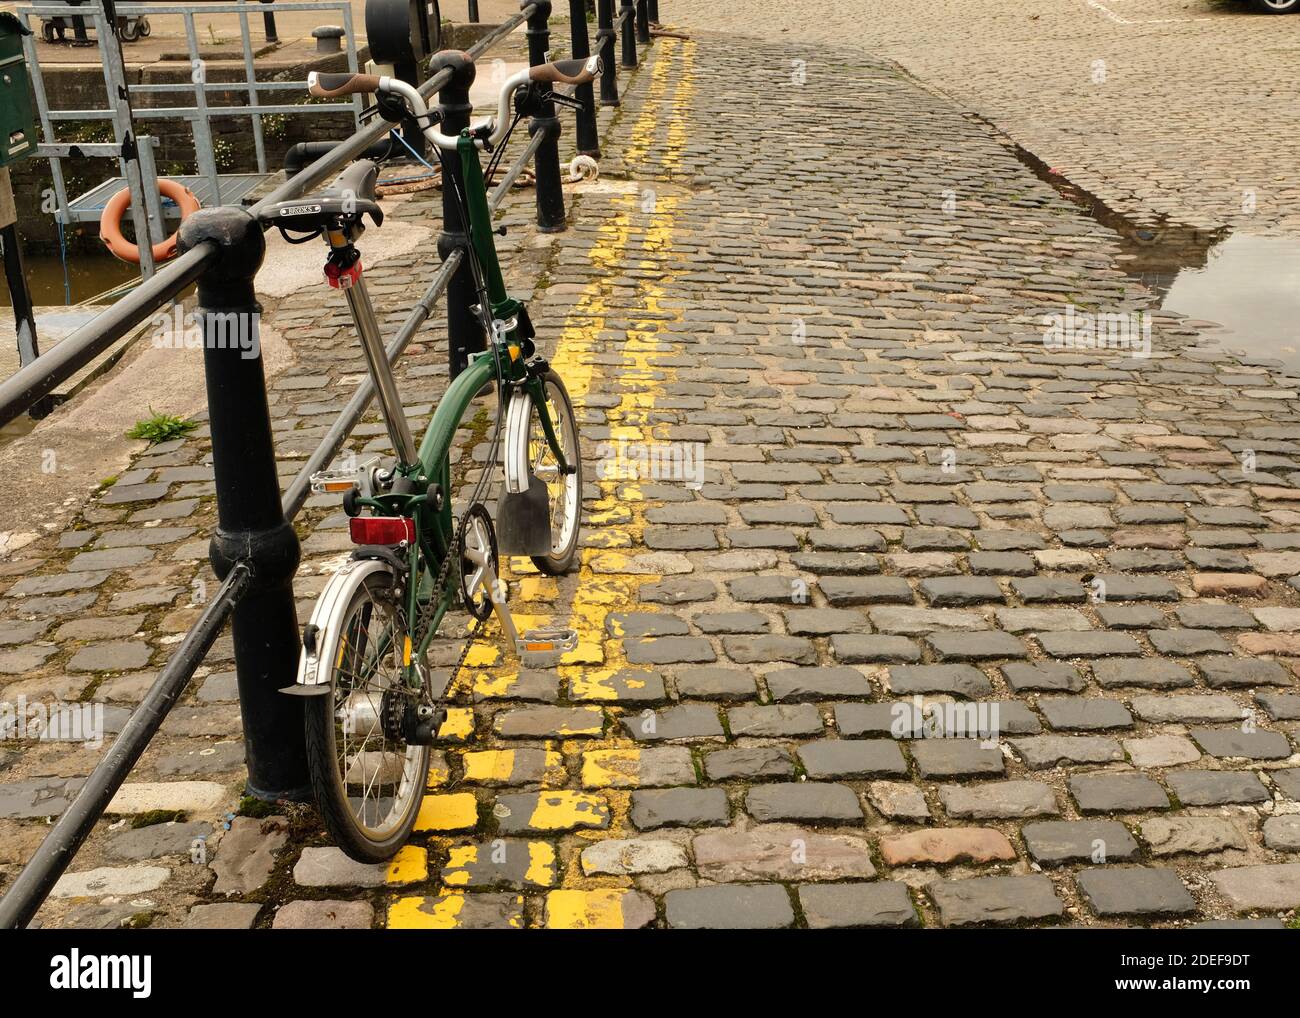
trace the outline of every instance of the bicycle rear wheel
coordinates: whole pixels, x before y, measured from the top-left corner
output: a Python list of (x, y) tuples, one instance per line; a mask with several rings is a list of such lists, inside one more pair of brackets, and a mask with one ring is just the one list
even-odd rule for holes
[(575, 468), (568, 475), (562, 472), (546, 438), (537, 408), (533, 408), (528, 421), (528, 455), (533, 474), (546, 484), (550, 509), (551, 549), (549, 555), (531, 556), (534, 565), (544, 573), (555, 576), (567, 572), (575, 561), (579, 543), (582, 503), (582, 462), (578, 428), (571, 400), (562, 379), (552, 368), (542, 376), (547, 411), (566, 461)]
[(430, 747), (406, 745), (392, 719), (399, 716), (405, 696), (402, 665), (407, 624), (391, 566), (368, 560), (338, 574), (321, 597), (321, 607), (329, 609), (323, 619), (312, 618), (318, 629), (320, 667), (330, 669), (329, 694), (312, 697), (305, 702), (305, 730), (310, 777), (323, 821), (334, 842), (354, 860), (373, 863), (387, 860), (403, 846), (414, 825), (426, 787)]

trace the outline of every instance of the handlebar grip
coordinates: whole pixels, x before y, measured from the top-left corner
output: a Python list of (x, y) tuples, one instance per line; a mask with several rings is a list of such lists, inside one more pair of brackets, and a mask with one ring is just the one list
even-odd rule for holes
[(588, 58), (569, 59), (534, 66), (529, 69), (530, 81), (579, 85), (594, 81), (603, 69), (599, 55)]
[(308, 90), (311, 96), (322, 98), (329, 98), (360, 93), (373, 93), (379, 91), (380, 76), (366, 74), (309, 72), (308, 77)]

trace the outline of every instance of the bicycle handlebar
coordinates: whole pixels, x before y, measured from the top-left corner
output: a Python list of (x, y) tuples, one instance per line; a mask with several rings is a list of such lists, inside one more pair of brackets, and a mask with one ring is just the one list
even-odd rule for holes
[(326, 73), (313, 71), (308, 73), (308, 90), (310, 95), (319, 98), (329, 98), (360, 93), (374, 93), (380, 91), (382, 78), (378, 76), (358, 73)]
[(563, 60), (529, 67), (529, 79), (536, 82), (560, 83), (574, 85), (579, 85), (594, 81), (603, 69), (600, 56)]
[[(511, 76), (504, 84), (499, 95), (497, 116), (472, 125), (470, 129), (479, 148), (493, 147), (500, 142), (508, 127), (511, 100), (518, 89), (531, 83), (561, 83), (577, 86), (593, 81), (603, 70), (599, 55), (587, 58), (563, 60), (529, 67)], [(325, 73), (312, 71), (308, 75), (308, 91), (314, 97), (331, 98), (361, 93), (390, 93), (402, 96), (418, 121), (428, 115), (427, 103), (414, 87), (396, 78), (356, 73)], [(441, 133), (434, 124), (424, 128), (425, 137), (438, 148), (452, 151), (456, 149), (457, 139)]]

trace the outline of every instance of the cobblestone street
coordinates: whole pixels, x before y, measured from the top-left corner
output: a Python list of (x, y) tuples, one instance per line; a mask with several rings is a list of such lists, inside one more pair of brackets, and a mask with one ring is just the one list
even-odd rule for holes
[(702, 0), (689, 18), (692, 25), (782, 40), (781, 67), (796, 59), (820, 63), (819, 45), (854, 46), (873, 55), (898, 61), (908, 72), (956, 99), (969, 112), (985, 119), (1114, 210), (1146, 226), (1171, 225), (1208, 231), (1226, 226), (1300, 234), (1300, 185), (1291, 169), (1300, 159), (1300, 111), (1278, 69), (1300, 62), (1300, 19), (1255, 16), (1245, 0), (1064, 0), (1024, 3), (954, 0), (914, 3), (885, 0), (817, 4), (814, 18), (805, 6), (770, 0)]
[[(1058, 3), (1030, 22), (1024, 4), (704, 0), (679, 8), (664, 1), (663, 21), (690, 38), (658, 38), (620, 108), (601, 112), (601, 179), (569, 188), (570, 230), (537, 234), (528, 191), (507, 203), (506, 270), (579, 410), (587, 468), (581, 569), (545, 578), (516, 558), (508, 575), (512, 611), (577, 627), (581, 642), (556, 668), (521, 669), (491, 648), (476, 648), (451, 697), (415, 838), (389, 865), (361, 866), (330, 846), (311, 807), (264, 808), (241, 798), (244, 759), (229, 636), (224, 636), (39, 916), (43, 926), (676, 928), (1296, 925), (1300, 895), (1300, 379), (1226, 356), (1185, 320), (1156, 312), (1120, 268), (1118, 239), (1021, 164), (999, 129), (1124, 212), (1208, 227), (1237, 221), (1242, 188), (1258, 188), (1258, 218), (1279, 231), (1297, 231), (1296, 104), (1275, 69), (1296, 50), (1300, 18), (1258, 18), (1218, 5), (1191, 19), (1175, 52), (1127, 47), (1145, 17), (1156, 2)], [(0, 696), (103, 702), (108, 730), (117, 731), (216, 583), (205, 560), (215, 516), (206, 432), (149, 449), (81, 511), (74, 529), (41, 537), (0, 563)], [(315, 285), (268, 302), (266, 320), (293, 346), (296, 364), (268, 383), (282, 480), (289, 483), (364, 373), (364, 362), (337, 293)], [(0, 891), (7, 886), (103, 749), (9, 741), (0, 748)], [(295, 587), (301, 620), (350, 544), (337, 496), (315, 496), (297, 522), (304, 560)], [(444, 325), (436, 313), (399, 373), (412, 427), (421, 430), (446, 379)], [(395, 329), (398, 298), (422, 290), (437, 256), (431, 245), (375, 269), (371, 289)], [(400, 221), (431, 224), (438, 213), (432, 190), (395, 206)], [(375, 415), (354, 436), (353, 451), (389, 449)], [(1108, 61), (1105, 127), (1088, 74), (1094, 57)], [(1230, 46), (1259, 53), (1271, 29), (1274, 50), (1223, 77)], [(1289, 104), (1239, 102), (1269, 76)], [(972, 31), (962, 9), (1010, 28)], [(450, 666), (462, 645), (438, 644), (435, 665)], [(1118, 321), (1119, 349), (1091, 342)], [(1228, 163), (1230, 135), (1252, 161)], [(1174, 120), (1165, 104), (1200, 95)]]

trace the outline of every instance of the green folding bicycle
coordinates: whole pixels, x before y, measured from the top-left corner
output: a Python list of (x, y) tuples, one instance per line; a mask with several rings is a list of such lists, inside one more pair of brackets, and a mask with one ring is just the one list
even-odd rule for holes
[[(479, 151), (499, 148), (509, 131), (511, 105), (520, 89), (552, 101), (546, 86), (589, 82), (600, 72), (599, 58), (531, 66), (508, 79), (500, 92), (498, 114), (453, 136), (442, 134), (419, 92), (401, 80), (370, 75), (312, 73), (308, 90), (317, 97), (372, 93), (388, 104), (401, 101), (443, 159), (459, 159), (464, 187), (458, 196), (471, 241), (465, 250), (479, 300), (474, 308), (488, 341), (444, 392), (418, 448), (404, 413), (355, 246), (367, 214), (377, 226), (384, 218), (375, 200), (377, 167), (370, 161), (355, 162), (325, 191), (271, 207), (263, 217), (296, 243), (323, 234), (329, 247), (325, 278), (345, 294), (397, 461), (322, 472), (312, 478), (315, 492), (341, 492), (355, 551), (324, 587), (306, 628), (296, 683), (284, 692), (303, 696), (309, 765), (317, 803), (330, 836), (353, 859), (375, 863), (391, 857), (404, 843), (416, 820), (427, 783), (431, 745), (447, 715), (440, 698), (454, 680), (484, 622), (495, 613), (510, 652), (556, 656), (577, 645), (576, 631), (562, 628), (517, 632), (499, 575), (499, 554), (527, 555), (547, 575), (567, 572), (577, 558), (581, 518), (582, 468), (578, 427), (564, 382), (537, 352), (526, 310), (504, 287)], [(481, 472), (454, 492), (451, 456), (457, 433), (475, 398), (484, 388), (495, 388), (497, 410)], [(446, 681), (436, 690), (426, 656), (445, 616), (462, 609), (469, 615), (469, 640)], [(443, 173), (444, 186), (456, 186), (454, 175)]]

